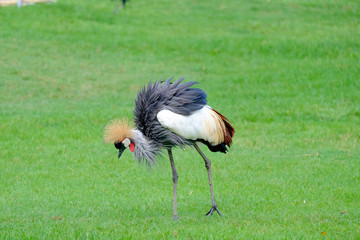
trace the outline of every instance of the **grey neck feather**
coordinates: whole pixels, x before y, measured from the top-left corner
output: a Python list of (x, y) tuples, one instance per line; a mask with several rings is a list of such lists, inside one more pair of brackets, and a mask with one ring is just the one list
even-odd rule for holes
[(161, 150), (160, 146), (153, 141), (150, 140), (146, 138), (143, 134), (143, 133), (138, 130), (134, 130), (134, 142), (135, 146), (133, 154), (134, 156), (139, 162), (143, 162), (145, 160), (146, 164), (151, 166), (155, 164), (157, 160), (156, 161), (156, 156), (160, 154), (161, 154)]

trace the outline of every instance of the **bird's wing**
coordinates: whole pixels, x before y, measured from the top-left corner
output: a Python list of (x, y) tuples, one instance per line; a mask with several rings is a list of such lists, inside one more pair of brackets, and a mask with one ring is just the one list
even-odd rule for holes
[(158, 112), (157, 117), (158, 120), (162, 126), (182, 137), (189, 140), (193, 140), (202, 139), (209, 142), (212, 145), (217, 145), (224, 142), (224, 134), (225, 128), (224, 123), (220, 116), (210, 107), (206, 105), (202, 109), (198, 110), (187, 116), (179, 114), (169, 110), (162, 110)]
[(196, 82), (192, 82), (180, 83), (184, 80), (183, 78), (178, 80), (171, 84), (171, 79), (167, 80), (161, 87), (161, 91), (164, 96), (164, 109), (168, 109), (176, 113), (187, 116), (191, 114), (195, 111), (202, 109), (207, 103), (206, 99), (207, 95), (203, 90), (196, 88), (189, 88), (196, 84)]
[(157, 119), (157, 115), (159, 111), (166, 109), (173, 111), (175, 113), (187, 116), (191, 115), (194, 112), (203, 108), (206, 104), (206, 94), (202, 89), (190, 88), (196, 83), (194, 82), (181, 83), (183, 79), (180, 79), (171, 84), (171, 79), (169, 79), (162, 83), (159, 81), (152, 84), (151, 81), (145, 89), (145, 87), (139, 92), (135, 101), (134, 118), (134, 122), (137, 129), (143, 133), (146, 137), (163, 146), (166, 147), (190, 145), (191, 143), (179, 135), (162, 126)]

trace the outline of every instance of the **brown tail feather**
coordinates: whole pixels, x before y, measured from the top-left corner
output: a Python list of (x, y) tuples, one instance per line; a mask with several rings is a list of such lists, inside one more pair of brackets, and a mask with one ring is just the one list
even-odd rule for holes
[(220, 116), (223, 121), (225, 126), (224, 133), (224, 142), (229, 148), (232, 143), (232, 138), (235, 132), (234, 128), (231, 125), (228, 119), (221, 114), (217, 111), (215, 109), (211, 109)]

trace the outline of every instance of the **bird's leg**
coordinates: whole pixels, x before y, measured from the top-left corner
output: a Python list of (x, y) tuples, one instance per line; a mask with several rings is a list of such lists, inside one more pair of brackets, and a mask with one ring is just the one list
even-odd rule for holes
[[(113, 12), (115, 14), (119, 11), (120, 5), (119, 1), (116, 1), (116, 7)], [(124, 0), (122, 2), (122, 7), (125, 7), (124, 2)]]
[(120, 5), (117, 1), (116, 6), (115, 10), (114, 8), (113, 14), (115, 14), (119, 11)]
[(178, 175), (175, 166), (173, 158), (171, 149), (168, 149), (168, 152), (171, 165), (172, 169), (172, 173), (173, 187), (173, 218), (174, 220), (178, 220), (177, 207), (177, 185)]
[(218, 211), (217, 205), (215, 201), (213, 189), (212, 183), (211, 168), (211, 164), (210, 160), (206, 157), (197, 145), (195, 142), (194, 145), (195, 148), (202, 157), (203, 158), (205, 162), (205, 166), (207, 170), (208, 174), (209, 184), (211, 193), (212, 201), (212, 207), (206, 215), (213, 215), (214, 211), (216, 210), (221, 217), (222, 215), (219, 210)]

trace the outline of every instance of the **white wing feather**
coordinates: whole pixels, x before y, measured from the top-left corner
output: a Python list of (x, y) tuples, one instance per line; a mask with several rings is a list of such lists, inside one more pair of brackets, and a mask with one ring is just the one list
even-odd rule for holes
[(199, 139), (203, 139), (209, 142), (210, 144), (215, 145), (219, 144), (224, 141), (224, 135), (221, 126), (221, 122), (219, 122), (219, 117), (209, 106), (205, 106), (199, 110), (188, 116), (184, 116), (173, 112), (169, 110), (162, 110), (157, 114), (157, 118), (161, 125), (166, 128), (186, 139), (194, 140)]

